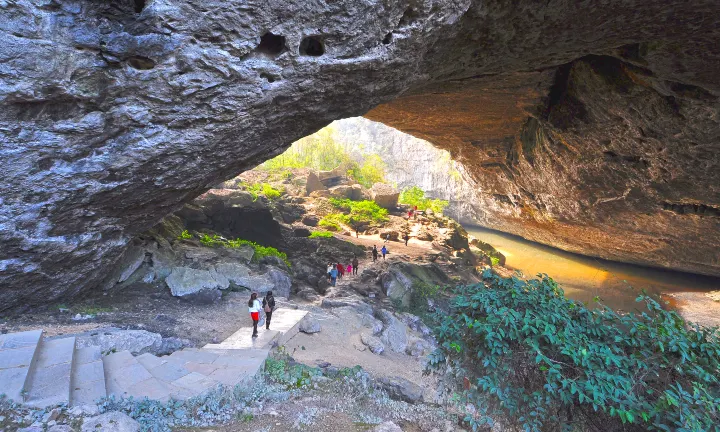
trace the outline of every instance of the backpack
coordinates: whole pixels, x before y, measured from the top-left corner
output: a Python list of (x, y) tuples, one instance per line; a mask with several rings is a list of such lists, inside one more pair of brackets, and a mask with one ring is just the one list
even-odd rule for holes
[[(268, 297), (266, 297), (263, 302), (264, 303), (263, 310), (267, 313), (272, 312), (272, 309), (273, 305), (271, 305), (267, 298)], [(274, 301), (273, 302), (274, 304)]]

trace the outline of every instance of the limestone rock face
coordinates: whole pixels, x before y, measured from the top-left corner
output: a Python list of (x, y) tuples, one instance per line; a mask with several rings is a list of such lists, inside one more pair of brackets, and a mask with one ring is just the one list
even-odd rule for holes
[(402, 99), (371, 112), (370, 116), (447, 148), (479, 184), (477, 212), (487, 225), (578, 252), (720, 275), (717, 250), (719, 239), (718, 96), (720, 89), (717, 12), (716, 1), (659, 2), (652, 0), (613, 0), (580, 7), (574, 2), (443, 0), (292, 2), (272, 0), (261, 5), (214, 0), (94, 1), (0, 1), (0, 209), (0, 310), (54, 300), (100, 286), (133, 238), (211, 187), (281, 152), (288, 144), (339, 118), (360, 115), (403, 94)]

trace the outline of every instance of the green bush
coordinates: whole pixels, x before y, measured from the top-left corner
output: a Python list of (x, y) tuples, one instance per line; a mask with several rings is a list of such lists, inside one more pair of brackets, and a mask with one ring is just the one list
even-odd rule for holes
[(238, 184), (251, 194), (253, 201), (257, 200), (259, 196), (264, 196), (270, 200), (274, 200), (278, 198), (282, 195), (283, 191), (275, 188), (268, 183), (249, 183), (242, 181)]
[(718, 330), (685, 323), (676, 312), (663, 310), (656, 301), (643, 294), (637, 300), (643, 311), (621, 315), (604, 306), (592, 309), (564, 297), (563, 291), (546, 275), (528, 282), (517, 278), (500, 278), (488, 270), (483, 274), (486, 284), (456, 287), (450, 315), (437, 315), (437, 339), (443, 343), (429, 358), (429, 368), (445, 370), (446, 365), (464, 385), (457, 387), (459, 400), (473, 405), (477, 411), (467, 415), (466, 421), (476, 428), (497, 419), (525, 431), (635, 431), (646, 430), (669, 431), (717, 431), (720, 424), (720, 342)]
[(344, 219), (344, 223), (349, 224), (352, 226), (360, 224), (382, 223), (388, 220), (388, 213), (387, 209), (380, 207), (373, 201), (364, 200), (362, 201), (354, 201), (347, 199), (330, 198), (330, 203), (337, 208), (349, 212)]
[(434, 213), (438, 214), (442, 214), (444, 210), (448, 205), (448, 201), (437, 199), (426, 198), (423, 190), (416, 186), (411, 186), (413, 187), (406, 188), (401, 191), (398, 202), (402, 204), (413, 206), (417, 206), (419, 210), (430, 210)]
[(345, 214), (339, 213), (331, 213), (321, 218), (318, 225), (327, 229), (331, 231), (341, 231), (341, 224), (345, 224), (348, 222)]
[(254, 250), (253, 261), (259, 261), (268, 256), (275, 256), (279, 258), (290, 268), (291, 264), (287, 257), (287, 254), (273, 247), (265, 246), (259, 244), (248, 240), (239, 239), (231, 240), (227, 240), (217, 235), (211, 236), (207, 234), (203, 234), (200, 239), (201, 243), (206, 246), (213, 247), (239, 248), (245, 245), (251, 246)]
[(360, 184), (369, 189), (374, 183), (383, 183), (385, 180), (385, 164), (380, 155), (372, 154), (365, 157), (361, 163), (352, 163), (347, 172), (348, 176)]
[(334, 237), (332, 233), (325, 231), (314, 231), (310, 234), (309, 238), (330, 238)]
[(192, 234), (190, 234), (188, 230), (183, 230), (178, 239), (190, 239), (193, 237)]

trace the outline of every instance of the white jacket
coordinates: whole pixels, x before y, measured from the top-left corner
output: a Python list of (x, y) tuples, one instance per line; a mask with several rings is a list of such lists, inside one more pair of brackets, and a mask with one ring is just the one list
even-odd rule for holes
[(253, 301), (253, 305), (250, 307), (249, 308), (249, 312), (251, 313), (256, 312), (260, 312), (262, 309), (262, 305), (260, 301), (261, 300), (256, 299)]

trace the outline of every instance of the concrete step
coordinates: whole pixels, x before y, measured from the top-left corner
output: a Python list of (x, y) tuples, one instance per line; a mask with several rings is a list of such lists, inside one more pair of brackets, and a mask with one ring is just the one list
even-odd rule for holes
[(242, 328), (219, 344), (207, 344), (203, 348), (214, 349), (262, 349), (271, 348), (276, 340), (281, 336), (281, 332), (274, 330), (266, 330), (264, 329), (258, 330), (258, 337), (254, 338), (252, 336), (252, 327)]
[(77, 349), (75, 353), (75, 357), (72, 369), (72, 387), (70, 403), (74, 406), (89, 405), (94, 405), (98, 399), (107, 396), (105, 381), (104, 368), (102, 358), (101, 348), (97, 346), (91, 346)]
[(280, 308), (273, 312), (270, 326), (271, 330), (275, 330), (281, 332), (282, 334), (277, 341), (280, 346), (284, 345), (299, 332), (299, 324), (305, 317), (308, 313), (308, 311), (296, 309)]
[(34, 330), (30, 331), (20, 332), (0, 335), (0, 394), (5, 394), (7, 398), (15, 401), (19, 403), (23, 401), (23, 395), (27, 389), (29, 373), (34, 360), (37, 354), (38, 346), (41, 342), (42, 334), (42, 330)]
[(108, 396), (127, 398), (132, 396), (137, 399), (147, 398), (164, 402), (172, 398), (174, 394), (180, 393), (181, 389), (155, 378), (129, 351), (122, 351), (103, 357), (105, 379)]
[(26, 405), (39, 408), (60, 404), (70, 404), (71, 376), (76, 341), (74, 337), (60, 339), (48, 340), (43, 340), (39, 345), (37, 357), (31, 371), (25, 401)]

